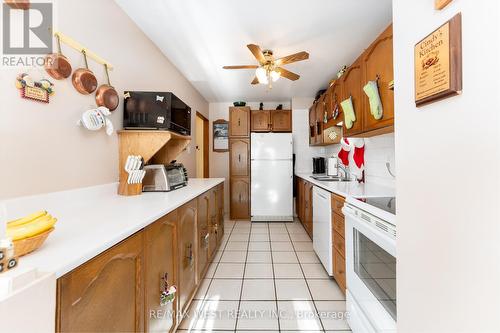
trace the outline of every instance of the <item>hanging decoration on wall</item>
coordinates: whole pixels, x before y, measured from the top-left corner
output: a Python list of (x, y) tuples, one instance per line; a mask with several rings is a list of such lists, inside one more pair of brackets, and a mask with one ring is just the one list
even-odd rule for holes
[(50, 80), (44, 79), (39, 81), (35, 81), (28, 73), (23, 73), (18, 75), (16, 79), (16, 88), (20, 89), (22, 99), (23, 98), (28, 99), (40, 102), (49, 103), (49, 96), (54, 95), (54, 86)]
[(177, 289), (175, 285), (169, 285), (168, 280), (168, 273), (165, 273), (160, 279), (160, 306), (164, 306), (174, 301)]
[(461, 34), (461, 13), (459, 13), (423, 39), (415, 45), (414, 50), (415, 88), (415, 102), (417, 107), (432, 102), (460, 94), (462, 90), (462, 57)]
[(348, 139), (344, 137), (341, 140), (340, 145), (341, 143), (341, 148), (338, 154), (338, 157), (341, 161), (344, 166), (349, 166), (349, 153), (351, 149), (350, 143)]
[(108, 108), (104, 107), (105, 106), (101, 106), (94, 109), (90, 109), (84, 112), (81, 117), (77, 122), (77, 126), (82, 126), (87, 129), (93, 131), (97, 131), (105, 127), (106, 129), (106, 135), (111, 136), (114, 131), (114, 127), (111, 121), (108, 117), (111, 113)]
[(225, 152), (229, 151), (229, 122), (223, 119), (219, 119), (213, 122), (213, 152)]

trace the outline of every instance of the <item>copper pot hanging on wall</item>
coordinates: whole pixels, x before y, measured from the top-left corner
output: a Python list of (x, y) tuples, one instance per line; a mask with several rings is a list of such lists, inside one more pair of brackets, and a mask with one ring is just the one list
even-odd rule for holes
[(56, 80), (60, 80), (68, 78), (72, 72), (72, 67), (68, 59), (61, 53), (60, 39), (59, 35), (56, 35), (57, 45), (58, 51), (59, 52), (47, 55), (45, 59), (45, 69), (50, 76)]
[(84, 57), (85, 64), (85, 68), (80, 68), (76, 70), (73, 74), (72, 79), (72, 83), (76, 90), (82, 94), (87, 95), (92, 93), (96, 90), (97, 86), (97, 80), (95, 76), (92, 71), (88, 69), (87, 59), (85, 50), (81, 50)]
[(103, 106), (107, 107), (110, 111), (114, 111), (118, 107), (119, 101), (118, 93), (113, 86), (111, 86), (109, 77), (108, 66), (107, 64), (104, 64), (107, 80), (107, 84), (103, 84), (98, 87), (96, 94), (96, 102), (97, 106)]

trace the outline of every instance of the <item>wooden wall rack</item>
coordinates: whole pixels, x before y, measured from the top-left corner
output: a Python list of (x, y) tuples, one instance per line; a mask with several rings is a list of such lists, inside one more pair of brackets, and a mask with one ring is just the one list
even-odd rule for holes
[(143, 157), (145, 164), (167, 164), (176, 159), (179, 154), (184, 150), (191, 141), (191, 137), (178, 134), (173, 132), (167, 131), (139, 130), (123, 130), (118, 131), (119, 145), (119, 183), (118, 194), (127, 196), (138, 195), (142, 193), (142, 184), (127, 184), (128, 173), (124, 169), (126, 160), (129, 155), (139, 155)]
[(107, 65), (108, 69), (109, 70), (113, 70), (113, 67), (111, 63), (102, 58), (94, 52), (89, 49), (73, 39), (71, 37), (67, 36), (60, 32), (54, 32), (54, 36), (59, 37), (60, 41), (70, 47), (71, 47), (76, 50), (80, 53), (82, 53), (82, 51), (85, 51), (87, 57), (92, 59), (98, 63), (102, 65)]

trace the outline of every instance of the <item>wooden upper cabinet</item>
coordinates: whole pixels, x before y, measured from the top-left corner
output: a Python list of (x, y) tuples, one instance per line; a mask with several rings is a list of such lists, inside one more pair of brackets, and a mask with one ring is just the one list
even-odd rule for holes
[[(145, 302), (146, 306), (145, 327), (145, 332), (172, 332), (176, 324), (176, 314), (178, 298), (176, 297), (173, 302), (163, 306), (160, 305), (160, 299), (161, 287), (164, 282), (162, 277), (166, 277), (167, 281), (169, 285), (178, 285), (177, 258), (177, 212), (174, 211), (145, 228), (144, 234), (145, 250)], [(171, 313), (174, 315), (158, 316), (150, 316), (151, 311), (159, 311), (155, 313)]]
[(316, 136), (316, 104), (314, 104), (310, 107), (309, 112), (309, 142), (310, 146), (315, 144)]
[(230, 176), (249, 176), (250, 143), (250, 139), (229, 139), (230, 161)]
[(209, 240), (210, 236), (209, 227), (209, 193), (207, 192), (197, 198), (197, 219), (198, 241), (198, 278), (201, 279), (204, 275), (209, 263)]
[(250, 113), (251, 115), (250, 107), (229, 107), (229, 136), (238, 137), (250, 137)]
[(389, 83), (394, 79), (393, 66), (393, 32), (391, 24), (370, 46), (365, 52), (363, 58), (363, 86), (369, 81), (378, 80), (378, 88), (383, 110), (383, 117), (377, 121), (370, 112), (369, 99), (363, 91), (363, 96), (365, 107), (365, 116), (363, 120), (364, 124), (364, 131), (369, 131), (389, 126), (393, 126), (394, 122), (394, 91), (389, 88)]
[(271, 111), (267, 110), (252, 110), (251, 113), (251, 131), (254, 132), (269, 132), (271, 129)]
[(197, 286), (196, 266), (197, 248), (196, 249), (197, 241), (196, 242), (197, 235), (197, 204), (196, 200), (193, 200), (177, 209), (178, 219), (178, 235), (179, 282), (178, 286), (179, 290), (178, 296), (179, 302), (179, 308), (181, 312), (187, 311), (187, 305)]
[(363, 119), (365, 115), (364, 108), (365, 107), (363, 97), (364, 93), (362, 89), (362, 58), (360, 57), (350, 66), (341, 78), (342, 82), (342, 96), (339, 103), (351, 97), (356, 120), (350, 129), (347, 128), (344, 120), (343, 134), (347, 137), (363, 132)]
[(316, 131), (315, 144), (322, 144), (323, 142), (323, 130), (324, 124), (323, 119), (324, 121), (325, 101), (325, 94), (323, 94), (319, 99), (317, 103), (316, 104), (316, 128), (315, 126)]
[(272, 128), (271, 128), (273, 132), (291, 132), (292, 130), (292, 115), (291, 110), (272, 110), (271, 113), (271, 123)]
[(248, 178), (237, 178), (235, 177), (230, 179), (230, 190), (231, 194), (230, 209), (230, 214), (232, 219), (236, 219), (241, 220), (250, 218), (250, 183)]
[(144, 258), (143, 249), (143, 234), (139, 232), (58, 279), (57, 290), (57, 309), (56, 332), (144, 332), (144, 291), (143, 262)]

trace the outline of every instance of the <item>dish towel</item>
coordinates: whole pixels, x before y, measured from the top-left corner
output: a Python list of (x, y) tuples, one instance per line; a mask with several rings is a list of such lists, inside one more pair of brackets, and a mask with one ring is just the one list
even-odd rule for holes
[(381, 101), (378, 89), (378, 86), (376, 81), (369, 81), (363, 88), (365, 94), (369, 97), (370, 112), (376, 120), (378, 120), (382, 118), (383, 114), (383, 110)]
[(346, 128), (348, 129), (352, 128), (353, 124), (356, 120), (356, 118), (352, 101), (352, 97), (350, 96), (349, 98), (341, 102), (341, 106), (343, 110), (344, 114), (344, 120)]

